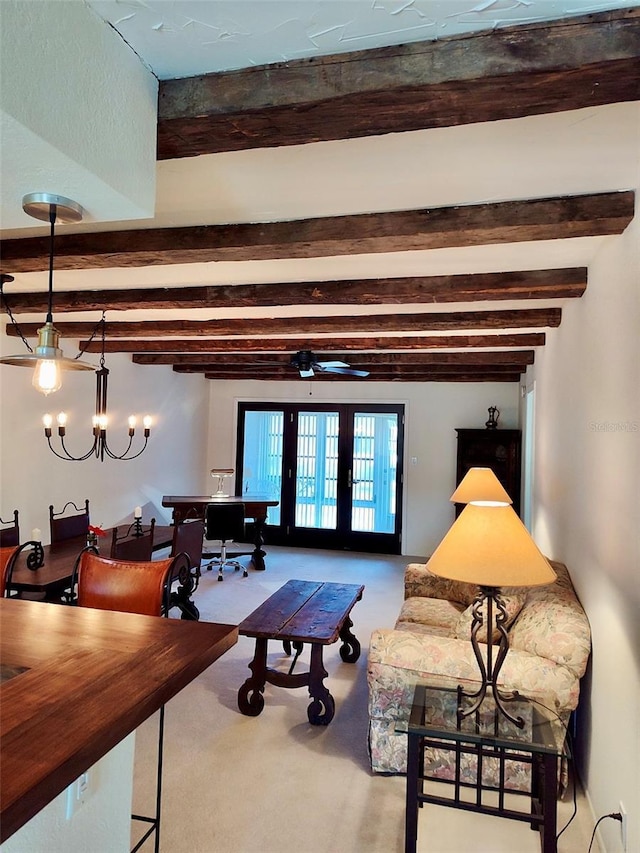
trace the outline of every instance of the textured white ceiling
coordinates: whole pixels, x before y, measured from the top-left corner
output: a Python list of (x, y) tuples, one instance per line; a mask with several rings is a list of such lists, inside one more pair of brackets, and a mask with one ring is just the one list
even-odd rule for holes
[(159, 79), (169, 79), (303, 58), (438, 38), (459, 33), (551, 19), (634, 5), (636, 0), (510, 0), (86, 0), (90, 6), (116, 29)]

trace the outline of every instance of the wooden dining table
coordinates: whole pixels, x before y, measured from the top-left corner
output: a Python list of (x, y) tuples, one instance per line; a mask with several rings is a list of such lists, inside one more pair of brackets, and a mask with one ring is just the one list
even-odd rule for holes
[[(45, 601), (71, 602), (71, 584), (75, 563), (80, 553), (86, 546), (86, 538), (82, 536), (67, 539), (57, 543), (42, 546), (35, 542), (33, 548), (27, 547), (18, 555), (8, 587), (10, 593), (43, 595)], [(183, 571), (178, 577), (178, 586), (171, 600), (179, 606), (185, 619), (198, 620), (199, 613), (191, 598), (192, 593), (197, 585), (197, 578)], [(172, 536), (172, 527), (161, 527), (157, 542), (159, 547), (165, 547), (171, 544)], [(107, 530), (105, 537), (99, 537), (98, 548), (104, 556), (108, 556), (109, 547), (103, 543), (111, 543), (111, 530)], [(35, 544), (39, 545), (39, 559), (35, 559), (38, 554)], [(36, 567), (30, 568), (28, 563), (35, 563)]]
[(242, 503), (245, 507), (245, 517), (254, 520), (254, 534), (253, 539), (254, 549), (251, 555), (253, 566), (257, 571), (265, 570), (265, 557), (266, 553), (263, 549), (264, 539), (264, 531), (269, 507), (273, 507), (279, 504), (278, 500), (263, 496), (226, 496), (222, 497), (207, 495), (197, 495), (177, 496), (169, 495), (162, 498), (162, 506), (173, 508), (173, 523), (177, 524), (189, 518), (204, 518), (207, 504), (225, 504)]

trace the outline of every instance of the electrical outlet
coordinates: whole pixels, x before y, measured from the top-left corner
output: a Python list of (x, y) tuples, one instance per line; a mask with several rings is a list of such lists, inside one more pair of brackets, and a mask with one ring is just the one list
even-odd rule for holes
[(80, 807), (84, 804), (90, 795), (91, 783), (90, 771), (86, 771), (67, 788), (66, 815), (66, 820), (71, 820)]
[(622, 845), (624, 853), (626, 853), (627, 849), (627, 813), (623, 803), (621, 801), (619, 804), (619, 811), (621, 816), (621, 820), (620, 824)]

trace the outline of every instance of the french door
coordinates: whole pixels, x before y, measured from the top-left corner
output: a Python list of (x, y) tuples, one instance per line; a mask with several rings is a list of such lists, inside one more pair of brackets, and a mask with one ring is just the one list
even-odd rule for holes
[(381, 553), (400, 553), (404, 407), (400, 405), (306, 404), (268, 404), (240, 403), (238, 409), (238, 431), (236, 473), (236, 494), (268, 496), (279, 501), (279, 505), (268, 510), (268, 538), (271, 543), (320, 548), (357, 550)]

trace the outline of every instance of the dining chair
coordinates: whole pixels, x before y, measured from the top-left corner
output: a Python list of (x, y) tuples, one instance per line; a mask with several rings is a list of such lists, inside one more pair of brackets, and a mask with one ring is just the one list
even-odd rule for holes
[[(68, 539), (87, 535), (90, 521), (89, 518), (89, 500), (86, 499), (84, 505), (84, 511), (72, 501), (68, 501), (60, 512), (54, 512), (54, 508), (51, 504), (49, 508), (50, 524), (50, 537), (51, 545)], [(68, 507), (75, 509), (76, 513), (65, 516), (64, 514)]]
[[(90, 547), (84, 549), (74, 567), (73, 588), (77, 590), (76, 606), (154, 616), (168, 616), (170, 589), (175, 560), (171, 557), (155, 561), (121, 560), (101, 557)], [(135, 853), (155, 831), (154, 853), (159, 853), (162, 785), (164, 722), (165, 708), (163, 704), (159, 711), (158, 750), (155, 817), (133, 814), (131, 819), (151, 824), (149, 829), (132, 849), (130, 853)]]
[(156, 520), (152, 518), (149, 526), (136, 525), (135, 522), (129, 526), (113, 527), (110, 551), (110, 557), (113, 559), (143, 561), (151, 561), (153, 552), (154, 536)]
[(227, 558), (227, 543), (234, 541), (243, 541), (245, 537), (245, 503), (236, 503), (222, 504), (211, 503), (206, 506), (205, 519), (205, 536), (207, 540), (219, 540), (221, 544), (220, 555), (215, 557), (207, 564), (206, 569), (211, 570), (214, 565), (218, 565), (218, 581), (223, 581), (223, 570), (227, 567), (233, 566), (236, 571), (243, 568), (243, 577), (248, 577), (248, 571), (239, 561)]
[(195, 519), (178, 524), (174, 526), (170, 555), (174, 558), (181, 557), (181, 562), (176, 561), (176, 568), (179, 573), (180, 584), (177, 590), (171, 593), (170, 606), (179, 608), (181, 612), (181, 619), (199, 620), (199, 610), (190, 599), (191, 594), (197, 589), (201, 574), (201, 565), (203, 549), (204, 523), (203, 519)]
[(13, 521), (6, 521), (0, 517), (0, 524), (11, 525), (0, 529), (0, 547), (15, 546), (19, 545), (20, 541), (19, 524), (19, 514), (16, 508), (13, 513)]
[(8, 596), (9, 592), (11, 574), (16, 556), (20, 549), (18, 545), (13, 546), (4, 546), (0, 547), (0, 597)]

